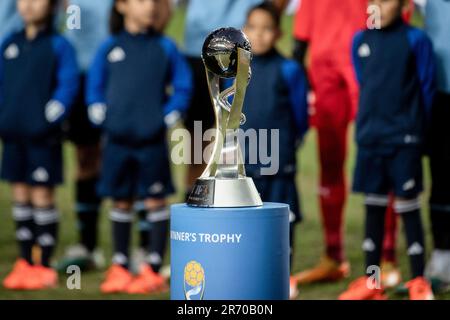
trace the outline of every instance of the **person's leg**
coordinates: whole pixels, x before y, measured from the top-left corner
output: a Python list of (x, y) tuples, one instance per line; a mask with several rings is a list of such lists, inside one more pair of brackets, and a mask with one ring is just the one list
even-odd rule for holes
[(34, 221), (36, 225), (36, 240), (41, 249), (41, 265), (47, 268), (50, 268), (50, 261), (53, 255), (57, 241), (57, 237), (59, 214), (55, 207), (54, 194), (54, 189), (46, 186), (33, 186), (31, 189), (31, 201), (33, 208)]
[[(27, 145), (27, 176), (28, 182), (31, 186), (31, 201), (33, 208), (34, 219), (36, 226), (36, 241), (41, 251), (40, 263), (43, 268), (43, 273), (50, 269), (50, 261), (53, 255), (57, 242), (59, 213), (55, 205), (55, 196), (54, 198), (55, 187), (63, 182), (63, 169), (62, 146), (61, 142), (53, 143), (48, 143), (44, 141), (41, 143)], [(51, 270), (50, 275), (52, 277), (53, 270)], [(54, 279), (56, 282), (56, 273)]]
[(123, 266), (122, 267), (128, 270), (129, 262), (129, 252), (131, 237), (131, 227), (133, 219), (132, 208), (132, 201), (128, 200), (118, 200), (116, 199), (110, 212), (110, 218), (112, 222), (113, 250), (112, 264)]
[(397, 264), (396, 250), (398, 229), (398, 216), (395, 211), (393, 206), (394, 204), (394, 197), (392, 194), (389, 199), (389, 203), (386, 212), (384, 236), (383, 245), (382, 257), (381, 272), (381, 279), (382, 283), (385, 288), (393, 288), (399, 285), (402, 279), (401, 272)]
[(398, 148), (390, 161), (390, 176), (392, 183), (395, 196), (396, 197), (394, 207), (395, 212), (401, 215), (406, 236), (407, 248), (407, 254), (410, 260), (411, 280), (405, 285), (408, 289), (410, 299), (415, 300), (426, 300), (434, 298), (432, 293), (431, 286), (424, 277), (425, 265), (425, 247), (424, 234), (421, 213), (421, 204), (419, 196), (423, 189), (422, 174), (422, 149), (419, 147), (405, 147)]
[(407, 199), (403, 198), (396, 198), (395, 203), (395, 209), (397, 213), (401, 215), (404, 226), (408, 246), (407, 253), (410, 258), (410, 262), (412, 278), (422, 277), (424, 273), (425, 261), (425, 253), (424, 236), (420, 210), (420, 200), (416, 198)]
[(385, 221), (385, 213), (389, 202), (387, 194), (366, 194), (365, 199), (365, 206), (366, 216), (364, 229), (365, 234), (362, 248), (365, 254), (365, 275), (352, 282), (346, 291), (339, 296), (339, 300), (382, 300), (386, 299), (384, 292), (384, 287), (382, 283), (382, 276), (380, 269)]
[(323, 62), (312, 61), (311, 68), (309, 73), (314, 97), (311, 108), (311, 124), (317, 128), (320, 174), (319, 198), (325, 242), (325, 255), (318, 265), (297, 275), (300, 284), (321, 281), (329, 281), (338, 280), (348, 275), (350, 267), (348, 263), (344, 261), (343, 234), (343, 223), (344, 207), (347, 195), (346, 183), (344, 173), (344, 166), (346, 158), (348, 125), (351, 118), (351, 101), (345, 81), (338, 67), (328, 62)]
[(136, 154), (139, 163), (138, 176), (138, 194), (140, 198), (145, 199), (143, 202), (145, 210), (147, 211), (146, 219), (151, 228), (148, 241), (149, 244), (148, 249), (149, 254), (147, 262), (155, 273), (159, 272), (163, 261), (166, 245), (169, 227), (169, 212), (166, 199), (170, 194), (174, 193), (174, 189), (171, 178), (170, 165), (170, 161), (168, 157), (168, 147), (164, 140), (160, 143), (143, 147)]
[(133, 210), (134, 196), (136, 193), (136, 164), (132, 157), (133, 148), (108, 141), (105, 146), (102, 159), (102, 165), (98, 191), (99, 196), (113, 199), (113, 203), (109, 213), (109, 217), (111, 222), (112, 244), (112, 263), (100, 288), (103, 293), (114, 293), (125, 292), (127, 287), (132, 280), (132, 274), (128, 271), (129, 261), (129, 248), (131, 240), (131, 231), (134, 214)]
[(162, 198), (147, 198), (145, 201), (145, 206), (147, 210), (147, 220), (152, 226), (152, 231), (150, 234), (149, 248), (148, 249), (149, 254), (146, 263), (141, 266), (137, 277), (130, 284), (127, 288), (127, 292), (131, 294), (146, 294), (164, 291), (168, 289), (165, 278), (160, 273), (166, 247), (169, 228), (169, 213), (166, 200)]
[(154, 272), (158, 273), (162, 265), (167, 242), (167, 238), (169, 229), (169, 211), (167, 207), (167, 203), (165, 199), (150, 199), (145, 200), (145, 206), (147, 210), (147, 220), (151, 225), (152, 231), (150, 235), (149, 246), (149, 251), (148, 262)]
[(26, 149), (24, 145), (7, 141), (3, 141), (3, 145), (0, 175), (2, 179), (10, 183), (12, 188), (12, 216), (16, 225), (15, 232), (17, 241), (19, 245), (21, 259), (25, 260), (29, 265), (33, 264), (32, 257), (32, 248), (34, 244), (35, 237), (35, 229), (32, 208), (30, 201), (30, 191), (27, 183), (26, 170), (27, 163), (26, 158)]
[(365, 233), (362, 248), (365, 254), (365, 268), (364, 275), (358, 278), (349, 285), (348, 289), (338, 297), (342, 300), (375, 300), (386, 299), (383, 288), (380, 267), (385, 221), (385, 214), (389, 201), (388, 195), (389, 191), (389, 178), (384, 157), (374, 148), (358, 146), (358, 151), (353, 182), (353, 192), (365, 193), (365, 208), (366, 214), (364, 232)]
[[(97, 225), (100, 203), (100, 199), (96, 192), (96, 188), (100, 171), (101, 155), (100, 138), (101, 140), (101, 130), (92, 126), (87, 115), (87, 107), (85, 104), (85, 75), (80, 75), (80, 90), (77, 97), (68, 119), (68, 125), (67, 138), (74, 144), (76, 151), (75, 195), (75, 209), (79, 234), (79, 245), (69, 248), (67, 253), (68, 263), (73, 263), (76, 261), (71, 256), (77, 256), (76, 247), (82, 247), (81, 251), (91, 255), (97, 245)], [(83, 259), (80, 254), (81, 261)]]
[(148, 251), (147, 263), (141, 266), (138, 277), (128, 286), (127, 292), (133, 294), (146, 294), (168, 289), (166, 279), (159, 273), (163, 262), (167, 241), (169, 229), (169, 212), (167, 205), (166, 197), (173, 193), (174, 189), (171, 180), (171, 176), (168, 155), (168, 149), (166, 144), (163, 140), (161, 143), (145, 146), (136, 151), (135, 155), (139, 164), (138, 175), (138, 194), (139, 198), (144, 199), (144, 206), (147, 212), (147, 221), (151, 226)]
[(352, 119), (354, 106), (355, 87), (348, 78), (347, 74), (342, 66), (328, 65), (324, 63), (312, 65), (311, 73), (316, 100), (314, 109), (313, 120), (317, 127), (320, 165), (320, 186), (319, 193), (323, 224), (325, 233), (326, 251), (327, 256), (335, 261), (340, 262), (344, 261), (343, 244), (343, 223), (344, 207), (347, 194), (344, 167), (347, 155), (348, 135), (348, 125)]
[(32, 254), (33, 246), (35, 242), (35, 224), (33, 218), (33, 210), (30, 201), (30, 193), (29, 186), (24, 183), (11, 183), (12, 191), (13, 206), (12, 210), (13, 216), (16, 226), (15, 232), (16, 238), (19, 248), (19, 258), (14, 265), (11, 272), (6, 277), (3, 281), (3, 285), (5, 288), (14, 290), (21, 289), (25, 289), (24, 285), (26, 280), (30, 274), (31, 269), (34, 263)]
[(96, 192), (100, 167), (100, 155), (101, 153), (99, 145), (95, 145), (82, 146), (80, 145), (76, 146), (77, 158), (76, 189), (76, 211), (78, 222), (80, 240), (80, 244), (84, 246), (90, 254), (97, 247), (98, 220), (100, 200)]
[(328, 257), (338, 262), (344, 261), (343, 244), (343, 223), (344, 207), (347, 194), (344, 172), (344, 166), (347, 149), (347, 127), (340, 128), (322, 128), (318, 130), (319, 147), (319, 151), (321, 171), (320, 182), (321, 184), (319, 192), (323, 226), (325, 231), (326, 253)]
[[(380, 267), (385, 221), (385, 213), (388, 206), (389, 200), (387, 195), (381, 195), (367, 194), (365, 201), (366, 212), (365, 233), (365, 238), (362, 247), (365, 253), (366, 259), (365, 265), (367, 273), (375, 267)], [(376, 280), (380, 283), (380, 279)]]
[(30, 201), (30, 191), (29, 186), (23, 183), (12, 183), (13, 205), (13, 218), (16, 223), (16, 238), (18, 242), (20, 250), (20, 257), (25, 260), (28, 264), (33, 265), (32, 254), (32, 250), (35, 240), (35, 226), (33, 218), (33, 210)]
[(147, 210), (145, 206), (145, 201), (139, 200), (134, 204), (134, 209), (137, 215), (138, 221), (139, 243), (139, 248), (142, 250), (147, 251), (150, 244), (151, 235), (150, 235), (152, 228), (151, 223), (147, 219)]
[(390, 263), (396, 265), (396, 252), (397, 236), (398, 222), (397, 224), (398, 217), (393, 207), (394, 202), (394, 198), (390, 196), (390, 200), (385, 214), (386, 215), (385, 222), (385, 228), (383, 246), (382, 258), (383, 262)]
[(133, 278), (132, 274), (128, 271), (129, 263), (129, 250), (131, 239), (131, 233), (133, 217), (132, 207), (133, 201), (131, 200), (123, 200), (115, 199), (111, 210), (109, 216), (112, 223), (112, 245), (113, 249), (112, 264), (108, 270), (105, 278), (100, 287), (101, 292), (109, 294), (110, 293), (115, 293), (126, 292), (128, 285), (132, 282)]

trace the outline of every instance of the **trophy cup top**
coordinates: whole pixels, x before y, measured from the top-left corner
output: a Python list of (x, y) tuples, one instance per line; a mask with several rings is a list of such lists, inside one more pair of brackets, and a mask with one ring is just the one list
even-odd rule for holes
[(203, 45), (202, 56), (206, 68), (211, 72), (222, 78), (232, 78), (236, 77), (238, 68), (238, 47), (251, 53), (251, 43), (243, 32), (234, 28), (229, 27), (227, 28), (221, 28), (214, 31), (207, 37)]

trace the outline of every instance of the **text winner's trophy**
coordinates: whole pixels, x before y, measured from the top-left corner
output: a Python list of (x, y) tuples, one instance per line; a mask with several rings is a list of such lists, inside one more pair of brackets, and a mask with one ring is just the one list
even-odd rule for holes
[[(171, 298), (175, 300), (281, 300), (288, 299), (289, 293), (289, 208), (288, 204), (272, 203), (262, 203), (252, 178), (246, 177), (243, 160), (238, 141), (239, 126), (246, 119), (242, 112), (246, 89), (250, 79), (251, 46), (243, 32), (232, 28), (223, 28), (213, 32), (206, 40), (203, 49), (203, 57), (216, 119), (216, 134), (214, 147), (211, 158), (203, 174), (197, 181), (188, 199), (188, 204), (176, 204), (171, 207), (171, 224), (170, 229), (171, 251)], [(220, 80), (224, 78), (235, 78), (233, 86), (223, 91), (220, 90)], [(228, 102), (233, 96), (233, 103)]]
[[(214, 148), (209, 162), (206, 169), (202, 175), (196, 182), (188, 199), (188, 205), (206, 207), (240, 207), (261, 206), (262, 202), (252, 179), (246, 176), (238, 135), (240, 125), (245, 121), (245, 117), (242, 113), (243, 105), (246, 91), (251, 75), (250, 65), (252, 56), (250, 42), (242, 31), (231, 28), (222, 28), (211, 33), (207, 38), (203, 46), (202, 57), (206, 70), (210, 95), (213, 103), (216, 122), (216, 132)], [(233, 86), (220, 92), (220, 78), (235, 78)], [(233, 101), (231, 105), (228, 100), (233, 95)]]

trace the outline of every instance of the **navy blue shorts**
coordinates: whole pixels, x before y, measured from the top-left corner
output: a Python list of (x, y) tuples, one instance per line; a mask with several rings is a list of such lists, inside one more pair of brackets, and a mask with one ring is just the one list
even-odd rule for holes
[(422, 172), (422, 149), (418, 147), (381, 147), (375, 148), (359, 147), (356, 166), (354, 174), (353, 191), (368, 194), (388, 195), (392, 191), (396, 197), (411, 198), (416, 197), (423, 191)]
[(165, 143), (133, 147), (115, 143), (108, 141), (103, 152), (103, 161), (100, 180), (98, 190), (99, 195), (103, 197), (110, 197), (116, 200), (145, 199), (152, 198), (162, 199), (175, 192), (171, 179), (170, 166), (168, 155), (168, 149)]
[(63, 183), (63, 170), (62, 147), (60, 143), (50, 144), (39, 144), (23, 142), (13, 142), (9, 141), (3, 143), (3, 148), (0, 178), (11, 183), (25, 183), (32, 186), (44, 186), (51, 187)]
[(289, 218), (291, 223), (296, 223), (301, 221), (302, 217), (299, 200), (299, 196), (294, 176), (264, 176), (266, 177), (253, 178), (257, 189), (261, 196), (263, 202), (275, 202), (288, 204), (293, 215)]

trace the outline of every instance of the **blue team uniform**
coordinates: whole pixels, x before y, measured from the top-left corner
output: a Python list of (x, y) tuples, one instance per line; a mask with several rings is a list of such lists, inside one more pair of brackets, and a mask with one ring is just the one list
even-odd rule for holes
[(400, 19), (384, 30), (366, 30), (355, 35), (353, 46), (353, 62), (360, 85), (360, 102), (356, 125), (356, 138), (358, 146), (358, 153), (354, 179), (354, 191), (369, 194), (387, 194), (392, 191), (399, 197), (416, 197), (422, 190), (422, 169), (421, 160), (425, 133), (436, 89), (435, 78), (435, 61), (431, 42), (425, 33), (404, 23)]
[[(244, 111), (247, 120), (241, 129), (269, 129), (279, 129), (279, 169), (276, 175), (261, 175), (261, 169), (268, 166), (259, 161), (255, 164), (250, 163), (249, 147), (245, 151), (246, 173), (253, 178), (263, 200), (269, 202), (280, 202), (289, 204), (291, 210), (295, 216), (294, 222), (301, 219), (297, 188), (295, 182), (296, 170), (296, 147), (308, 129), (307, 94), (307, 79), (302, 67), (293, 60), (289, 60), (280, 55), (277, 51), (273, 50), (264, 55), (254, 57), (251, 65), (252, 71), (252, 78), (248, 87), (244, 103)], [(272, 155), (272, 148), (269, 137), (268, 155)]]
[[(171, 113), (185, 111), (189, 103), (191, 92), (191, 75), (190, 70), (184, 58), (178, 51), (175, 44), (167, 38), (158, 34), (143, 34), (133, 35), (124, 31), (109, 38), (100, 48), (89, 71), (86, 92), (88, 105), (92, 106), (99, 103), (107, 105), (106, 117), (102, 127), (107, 139), (104, 155), (99, 192), (101, 196), (108, 196), (118, 199), (164, 197), (173, 192), (166, 140), (166, 126), (164, 118)], [(171, 84), (173, 94), (167, 95), (167, 88)]]
[[(67, 28), (64, 32), (64, 36), (69, 40), (76, 50), (78, 62), (80, 69), (80, 89), (71, 113), (65, 126), (67, 138), (75, 144), (79, 146), (94, 145), (98, 145), (101, 135), (101, 131), (90, 124), (87, 114), (87, 107), (85, 104), (85, 88), (86, 74), (99, 47), (109, 37), (109, 18), (113, 4), (112, 0), (93, 1), (91, 0), (70, 0), (69, 4), (80, 8), (82, 16), (80, 22), (80, 29), (73, 29)], [(65, 12), (60, 14), (66, 19)]]
[[(1, 174), (1, 178), (11, 182), (22, 182), (30, 184), (54, 185), (62, 182), (61, 131), (61, 123), (71, 108), (78, 89), (78, 69), (74, 50), (67, 40), (49, 29), (39, 33), (35, 39), (31, 40), (26, 39), (25, 32), (19, 32), (7, 37), (1, 46), (0, 53), (0, 134), (4, 144)], [(46, 114), (52, 109), (53, 114)]]

